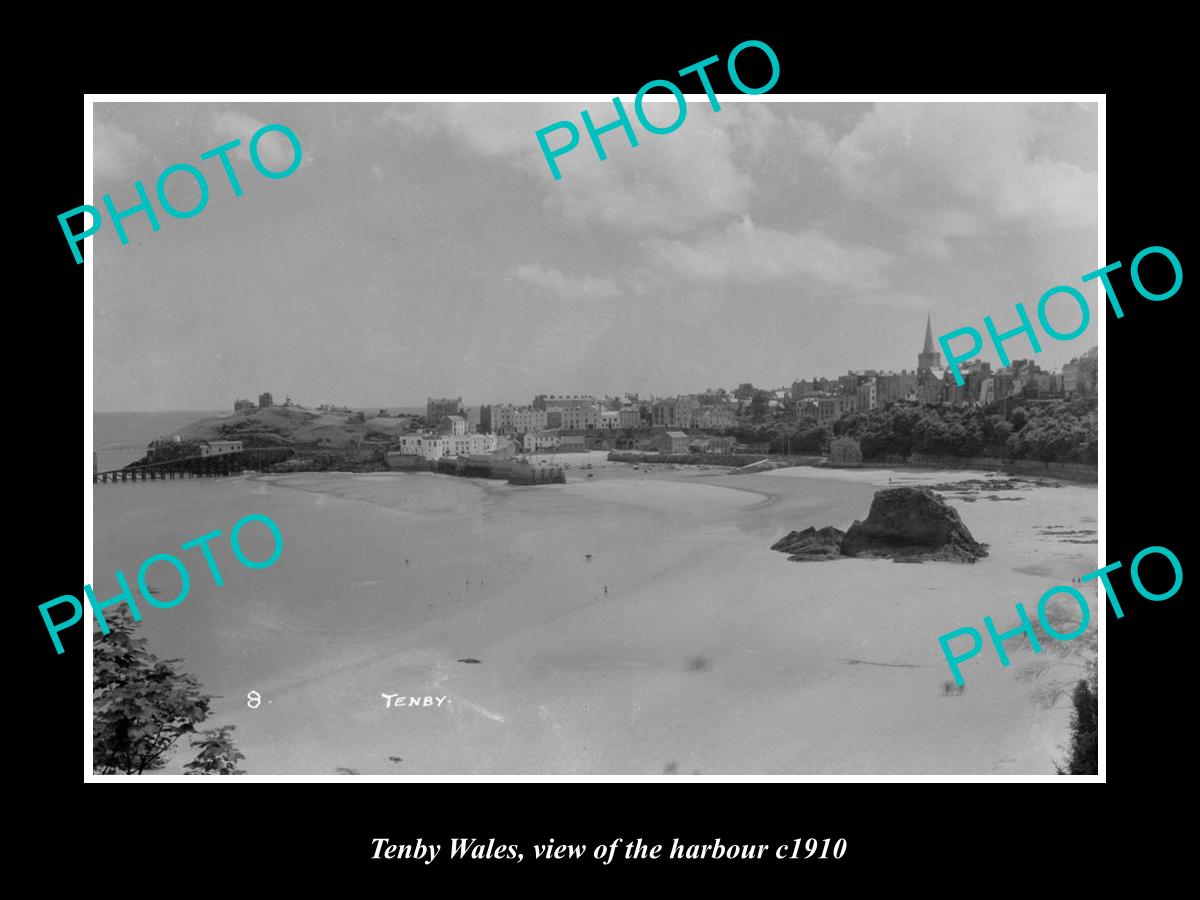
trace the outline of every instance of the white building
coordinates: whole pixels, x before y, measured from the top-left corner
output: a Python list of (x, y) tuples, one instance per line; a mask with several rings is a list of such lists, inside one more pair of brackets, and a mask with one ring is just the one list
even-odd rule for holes
[(397, 441), (399, 454), (416, 455), (432, 460), (443, 458), (486, 453), (496, 450), (496, 436), (492, 434), (437, 434), (427, 432), (400, 436)]
[(439, 426), (439, 430), (442, 434), (456, 436), (462, 436), (467, 434), (467, 421), (465, 417), (457, 415), (444, 416), (440, 421)]
[(660, 447), (663, 452), (674, 454), (686, 454), (688, 451), (689, 437), (686, 433), (677, 431), (667, 431), (664, 436), (660, 439)]
[(573, 406), (566, 406), (561, 409), (562, 421), (561, 428), (565, 430), (579, 430), (596, 429), (601, 427), (601, 417), (603, 410), (602, 406), (596, 403)]
[(640, 410), (636, 407), (623, 407), (619, 412), (619, 427), (622, 429), (631, 429), (640, 427), (642, 423)]
[(523, 445), (525, 452), (530, 453), (558, 449), (560, 444), (560, 438), (558, 434), (551, 432), (526, 432), (523, 439)]
[(737, 426), (736, 414), (728, 408), (719, 406), (700, 406), (692, 415), (693, 427), (711, 430), (733, 428)]
[(490, 429), (493, 434), (521, 434), (546, 430), (547, 425), (547, 412), (530, 406), (521, 407), (504, 404), (496, 404), (491, 407)]
[(637, 428), (641, 426), (641, 418), (639, 410), (633, 407), (626, 407), (616, 411), (600, 409), (597, 427), (603, 430), (619, 430)]
[(207, 457), (223, 455), (242, 451), (243, 447), (243, 441), (210, 441), (199, 444), (200, 457)]
[(652, 423), (655, 427), (688, 428), (694, 427), (694, 416), (701, 406), (695, 398), (686, 396), (658, 400), (651, 405)]

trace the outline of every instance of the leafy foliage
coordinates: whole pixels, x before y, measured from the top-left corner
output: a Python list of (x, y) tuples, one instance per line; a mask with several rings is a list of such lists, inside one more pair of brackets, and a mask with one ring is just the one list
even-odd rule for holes
[[(1093, 624), (1081, 636), (1068, 640), (1054, 640), (1042, 627), (1039, 642), (1043, 653), (1018, 670), (1018, 679), (1037, 682), (1033, 698), (1047, 708), (1056, 706), (1061, 699), (1070, 695), (1074, 709), (1071, 718), (1071, 744), (1065, 768), (1055, 763), (1057, 774), (1098, 774), (1098, 628)], [(1053, 632), (1061, 635), (1074, 634), (1080, 624), (1080, 609), (1075, 602), (1051, 602), (1046, 609), (1046, 619)]]
[(752, 384), (748, 383), (741, 383), (734, 392), (734, 397), (740, 401), (749, 401), (754, 395), (756, 390)]
[(137, 624), (123, 606), (107, 615), (110, 631), (109, 635), (96, 637), (93, 656), (93, 742), (95, 771), (99, 774), (141, 774), (164, 766), (172, 749), (182, 736), (195, 731), (195, 726), (208, 717), (211, 697), (203, 693), (195, 677), (176, 669), (177, 660), (161, 660), (146, 649), (146, 639), (136, 636)]
[(755, 390), (748, 408), (748, 413), (754, 420), (761, 420), (767, 416), (770, 410), (770, 405), (771, 396), (767, 391)]
[[(1041, 653), (1019, 667), (1017, 671), (1017, 679), (1035, 683), (1031, 697), (1044, 708), (1056, 707), (1063, 698), (1070, 697), (1080, 678), (1087, 679), (1095, 692), (1098, 679), (1098, 630), (1093, 624), (1080, 637), (1067, 641), (1055, 640), (1038, 625)], [(1073, 634), (1080, 623), (1080, 611), (1076, 603), (1059, 600), (1049, 602), (1046, 609), (1046, 620), (1057, 634)]]
[(1086, 678), (1077, 684), (1073, 697), (1074, 710), (1071, 720), (1072, 737), (1070, 752), (1065, 769), (1056, 765), (1057, 774), (1076, 775), (1098, 774), (1098, 697)]
[(131, 466), (172, 461), (200, 455), (200, 450), (198, 441), (184, 441), (176, 442), (164, 439), (160, 439), (148, 448), (145, 456), (130, 464)]
[(782, 453), (788, 451), (794, 454), (819, 454), (830, 439), (832, 432), (827, 426), (819, 426), (813, 417), (803, 417), (794, 422), (781, 420), (757, 426), (736, 428), (728, 431), (739, 443), (752, 444), (766, 443), (770, 453)]
[(223, 726), (219, 728), (201, 732), (190, 741), (192, 748), (201, 748), (195, 760), (184, 765), (186, 774), (219, 775), (234, 775), (245, 774), (244, 770), (237, 768), (237, 761), (246, 758), (233, 745), (230, 734), (236, 726)]
[(915, 452), (942, 456), (975, 457), (982, 456), (1013, 460), (1029, 459), (1047, 462), (1072, 462), (1096, 464), (1098, 456), (1098, 423), (1094, 401), (1085, 400), (1036, 405), (1025, 407), (1001, 403), (983, 407), (962, 407), (898, 403), (874, 410), (847, 414), (834, 423), (833, 430), (836, 435), (859, 439), (865, 460), (881, 460), (891, 456), (906, 457)]

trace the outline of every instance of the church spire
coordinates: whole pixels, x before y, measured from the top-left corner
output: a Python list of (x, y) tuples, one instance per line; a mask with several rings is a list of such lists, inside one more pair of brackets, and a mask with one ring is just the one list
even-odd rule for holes
[(942, 368), (941, 353), (934, 349), (931, 320), (931, 316), (928, 312), (923, 350), (918, 355), (918, 370), (929, 370)]

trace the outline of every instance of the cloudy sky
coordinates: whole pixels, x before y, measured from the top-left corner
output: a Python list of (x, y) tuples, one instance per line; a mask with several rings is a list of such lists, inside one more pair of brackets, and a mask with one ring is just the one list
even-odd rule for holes
[[(109, 222), (86, 245), (95, 258), (95, 406), (98, 411), (232, 408), (233, 399), (266, 390), (307, 404), (417, 405), (430, 395), (463, 396), (466, 402), (526, 402), (537, 393), (675, 394), (749, 381), (766, 388), (854, 369), (913, 369), (929, 311), (937, 335), (992, 315), (1002, 329), (1016, 325), (1016, 301), (1033, 311), (1043, 291), (1097, 268), (1097, 118), (1094, 104), (814, 104), (725, 100), (714, 113), (703, 94), (690, 99), (684, 124), (670, 135), (650, 135), (633, 120), (640, 146), (631, 149), (620, 130), (603, 135), (609, 159), (600, 162), (583, 131), (580, 146), (558, 159), (563, 179), (554, 181), (534, 137), (535, 130), (589, 110), (598, 126), (613, 119), (611, 103), (303, 104), (96, 104), (94, 128), (95, 204), (108, 192), (119, 210), (137, 203), (132, 181), (140, 178), (152, 195), (159, 172), (177, 162), (193, 163), (209, 176), (210, 202), (195, 218), (173, 219), (158, 209), (162, 230), (152, 233), (143, 214), (125, 220), (131, 243), (122, 248)], [(266, 122), (287, 124), (303, 143), (303, 164), (288, 178), (270, 181), (254, 172), (245, 145)], [(1084, 336), (1064, 344), (1043, 339), (1042, 366), (1056, 368), (1096, 343), (1095, 322)], [(198, 155), (237, 137), (243, 144), (229, 155), (245, 193), (235, 198), (218, 160)], [(292, 157), (287, 140), (276, 132), (261, 142), (263, 164), (281, 170)], [(186, 210), (199, 198), (194, 181), (180, 173), (167, 182), (171, 203)], [(1061, 298), (1050, 319), (1062, 331), (1072, 330), (1079, 314)], [(647, 104), (652, 120), (668, 124), (676, 111)], [(1033, 355), (1021, 338), (1009, 344), (1014, 359)], [(1096, 310), (1096, 281), (1083, 291)]]

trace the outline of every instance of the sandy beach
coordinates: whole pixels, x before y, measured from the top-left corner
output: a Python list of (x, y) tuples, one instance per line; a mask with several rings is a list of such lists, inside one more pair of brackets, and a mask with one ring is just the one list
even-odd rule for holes
[[(134, 574), (141, 560), (256, 512), (279, 522), (286, 546), (274, 568), (254, 572), (238, 565), (224, 540), (213, 549), (227, 584), (214, 587), (196, 550), (189, 554), (193, 592), (179, 608), (146, 610), (143, 633), (160, 657), (178, 657), (216, 699), (210, 724), (232, 724), (249, 773), (414, 775), (492, 774), (759, 775), (862, 774), (1050, 774), (1067, 736), (1068, 707), (1046, 708), (1017, 670), (1033, 656), (1010, 641), (1013, 668), (1002, 668), (990, 648), (964, 666), (967, 690), (947, 697), (941, 686), (951, 677), (936, 637), (991, 615), (1001, 627), (1016, 625), (1015, 601), (1031, 607), (1046, 589), (1096, 568), (1096, 488), (1084, 485), (1023, 483), (1018, 489), (946, 494), (976, 538), (990, 545), (990, 556), (974, 565), (853, 560), (796, 564), (768, 548), (789, 530), (865, 519), (874, 491), (886, 486), (1008, 479), (982, 472), (788, 469), (734, 476), (725, 470), (608, 464), (601, 454), (566, 454), (568, 484), (526, 487), (433, 474), (311, 474), (95, 486), (95, 587), (100, 598), (115, 593), (114, 568)], [(383, 694), (447, 698), (441, 705), (388, 707)], [(169, 596), (176, 590), (168, 567), (155, 567), (150, 583)], [(164, 771), (176, 774), (191, 755), (185, 747)], [(256, 710), (245, 703), (251, 689), (264, 698)]]

